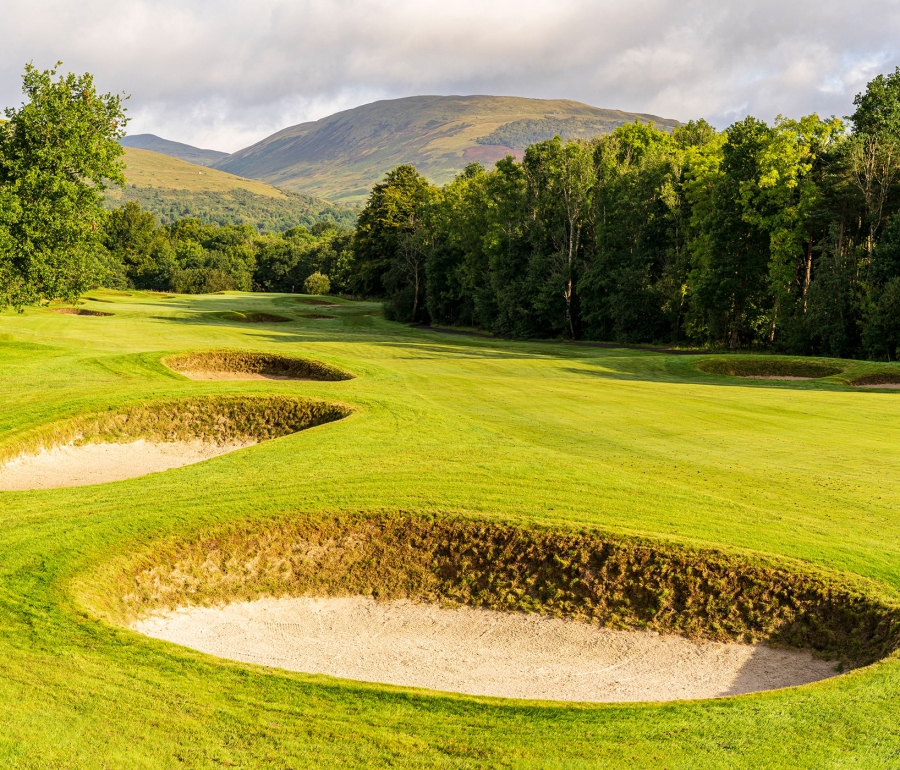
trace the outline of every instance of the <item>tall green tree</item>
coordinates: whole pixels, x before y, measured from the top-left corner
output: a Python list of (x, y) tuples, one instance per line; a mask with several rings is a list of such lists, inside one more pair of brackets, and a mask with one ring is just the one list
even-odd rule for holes
[[(407, 274), (410, 268), (415, 272), (419, 265), (418, 240), (421, 234), (423, 206), (433, 188), (412, 165), (401, 165), (390, 171), (382, 182), (375, 186), (366, 205), (359, 216), (354, 246), (355, 273), (352, 290), (359, 295), (385, 297), (391, 291), (397, 293), (397, 281)], [(420, 284), (422, 295), (426, 284), (422, 274)], [(412, 265), (406, 266), (407, 258), (412, 258)], [(420, 262), (424, 266), (424, 256)]]
[(24, 69), (23, 90), (26, 100), (22, 107), (5, 109), (6, 121), (0, 128), (0, 305), (22, 306), (51, 298), (73, 300), (103, 279), (106, 271), (101, 249), (106, 215), (103, 192), (111, 184), (124, 184), (122, 150), (117, 140), (123, 136), (126, 120), (120, 95), (98, 94), (92, 75), (57, 75), (57, 69), (41, 71), (30, 64)]

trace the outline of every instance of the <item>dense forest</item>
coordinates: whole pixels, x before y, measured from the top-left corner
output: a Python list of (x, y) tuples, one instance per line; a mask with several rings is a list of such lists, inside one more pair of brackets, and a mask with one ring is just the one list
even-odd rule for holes
[(113, 288), (133, 288), (182, 293), (209, 293), (226, 290), (289, 292), (302, 292), (309, 276), (318, 273), (328, 277), (331, 292), (347, 291), (351, 261), (352, 231), (329, 222), (320, 222), (309, 228), (299, 226), (278, 234), (260, 234), (252, 225), (207, 225), (195, 218), (187, 218), (159, 226), (154, 215), (132, 201), (111, 212), (107, 218), (102, 246), (107, 272), (103, 282)]
[(719, 132), (700, 119), (667, 133), (645, 124), (628, 124), (592, 141), (551, 139), (528, 146), (521, 163), (508, 156), (489, 171), (473, 164), (443, 189), (432, 186), (411, 166), (396, 167), (374, 190), (358, 221), (351, 286), (358, 293), (384, 296), (387, 315), (398, 320), (478, 327), (511, 337), (548, 337), (769, 349), (802, 354), (896, 358), (900, 333), (900, 68), (875, 79), (856, 97), (850, 121), (811, 115), (796, 120), (780, 117), (771, 125), (750, 116)]
[(208, 224), (227, 225), (251, 225), (261, 233), (278, 233), (298, 226), (311, 227), (319, 221), (330, 221), (342, 227), (354, 227), (356, 217), (355, 212), (348, 207), (328, 205), (325, 201), (283, 190), (284, 199), (273, 198), (237, 188), (226, 193), (136, 186), (132, 185), (107, 197), (106, 206), (112, 209), (128, 202), (134, 202), (155, 215), (161, 224), (169, 224), (184, 218), (197, 218)]
[(474, 163), (441, 189), (431, 184), (410, 165), (397, 166), (374, 188), (353, 232), (332, 222), (262, 234), (251, 224), (206, 225), (193, 218), (161, 223), (134, 201), (111, 212), (103, 208), (106, 188), (124, 184), (120, 140), (127, 122), (119, 97), (95, 92), (91, 76), (57, 75), (27, 67), (22, 83), (28, 102), (0, 120), (0, 304), (20, 307), (54, 298), (74, 299), (97, 283), (180, 292), (227, 290), (299, 291), (312, 274), (328, 277), (332, 292), (383, 298), (386, 315), (398, 321), (475, 327), (510, 337), (561, 338), (770, 350), (794, 353), (897, 359), (900, 342), (900, 70), (875, 78), (855, 100), (850, 118), (777, 118), (771, 126), (750, 116), (719, 132), (701, 119), (666, 131), (636, 121), (593, 139), (547, 139), (529, 145), (521, 162), (509, 156), (488, 170)]

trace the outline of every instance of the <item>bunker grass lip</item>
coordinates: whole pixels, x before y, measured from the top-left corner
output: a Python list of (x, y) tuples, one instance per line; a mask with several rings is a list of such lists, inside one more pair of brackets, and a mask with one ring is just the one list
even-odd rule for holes
[[(27, 436), (0, 449), (0, 489), (15, 490), (77, 486), (83, 478), (97, 479), (86, 484), (144, 476), (148, 469), (162, 470), (196, 462), (262, 441), (283, 436), (340, 419), (351, 413), (350, 407), (342, 404), (288, 396), (233, 396), (221, 395), (154, 401), (87, 415), (35, 429)], [(121, 448), (97, 459), (87, 446), (96, 444), (117, 445)], [(103, 469), (103, 461), (125, 467)], [(136, 461), (130, 454), (138, 453)]]
[(849, 668), (872, 663), (900, 648), (900, 609), (832, 576), (807, 572), (795, 566), (768, 564), (732, 554), (608, 536), (601, 533), (512, 524), (450, 516), (435, 517), (399, 512), (371, 515), (289, 518), (264, 525), (238, 524), (151, 549), (116, 575), (120, 598), (115, 611), (120, 620), (191, 604), (210, 605), (265, 597), (354, 595), (464, 605), (483, 609), (535, 613), (590, 622), (616, 629), (639, 629), (717, 642), (763, 642), (817, 652)]
[(162, 359), (162, 363), (169, 368), (186, 376), (201, 379), (205, 375), (220, 375), (214, 379), (225, 379), (229, 375), (255, 375), (261, 378), (327, 381), (340, 381), (352, 379), (353, 375), (332, 365), (306, 358), (254, 351), (229, 349), (217, 349), (171, 355)]

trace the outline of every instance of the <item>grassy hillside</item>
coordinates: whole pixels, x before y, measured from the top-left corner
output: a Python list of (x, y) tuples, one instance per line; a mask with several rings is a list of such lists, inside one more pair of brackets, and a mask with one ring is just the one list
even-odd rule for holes
[(481, 161), (489, 165), (509, 153), (518, 154), (529, 143), (555, 135), (587, 137), (607, 132), (619, 125), (639, 119), (670, 129), (678, 122), (650, 115), (600, 109), (573, 101), (484, 96), (419, 96), (368, 104), (315, 121), (287, 128), (218, 162), (215, 167), (243, 176), (264, 180), (275, 185), (332, 200), (361, 201), (386, 172), (399, 163), (412, 163), (434, 183), (446, 183), (469, 162)]
[(227, 157), (228, 153), (220, 151), (199, 148), (189, 145), (164, 139), (151, 134), (128, 135), (119, 141), (122, 146), (153, 151), (175, 157), (198, 165), (209, 166)]
[[(0, 766), (6, 768), (324, 768), (328, 767), (479, 768), (897, 768), (899, 756), (900, 655), (813, 685), (713, 700), (598, 705), (474, 697), (336, 679), (232, 662), (135, 634), (107, 611), (122, 596), (124, 565), (155, 564), (195, 543), (268, 546), (283, 534), (292, 553), (305, 553), (293, 534), (320, 520), (336, 531), (368, 517), (420, 516), (424, 522), (476, 522), (525, 528), (542, 526), (581, 537), (636, 538), (664, 552), (715, 549), (725, 562), (765, 563), (854, 585), (887, 603), (900, 600), (900, 393), (849, 388), (847, 379), (885, 365), (825, 360), (843, 372), (812, 381), (736, 380), (725, 356), (686, 356), (438, 334), (385, 322), (374, 304), (334, 300), (326, 320), (303, 317), (298, 296), (236, 294), (195, 297), (100, 291), (83, 306), (114, 314), (103, 317), (62, 315), (36, 308), (0, 314), (0, 452), (83, 415), (178, 399), (286, 396), (347, 404), (353, 415), (192, 466), (105, 485), (0, 494)], [(312, 358), (356, 375), (346, 381), (193, 381), (160, 363), (174, 353), (226, 347)], [(250, 312), (289, 316), (291, 322), (247, 325), (234, 316)], [(658, 578), (686, 566), (652, 564)], [(478, 556), (489, 561), (498, 551), (488, 543)], [(259, 562), (240, 561), (249, 573)], [(369, 559), (376, 577), (382, 563)]]
[(356, 214), (352, 209), (309, 196), (278, 189), (258, 180), (246, 179), (221, 171), (196, 165), (167, 155), (141, 149), (125, 148), (127, 186), (124, 190), (112, 189), (108, 195), (108, 205), (117, 206), (129, 201), (135, 201), (155, 214), (160, 222), (167, 223), (188, 216), (197, 217), (207, 223), (222, 224), (252, 224), (263, 232), (280, 232), (299, 225), (309, 226), (319, 221), (332, 221), (349, 227), (355, 223)]

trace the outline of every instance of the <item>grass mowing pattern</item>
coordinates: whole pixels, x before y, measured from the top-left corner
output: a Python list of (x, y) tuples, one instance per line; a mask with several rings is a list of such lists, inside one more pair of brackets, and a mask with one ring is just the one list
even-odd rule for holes
[(223, 396), (191, 397), (172, 401), (153, 401), (119, 410), (87, 415), (37, 429), (30, 435), (0, 450), (0, 461), (61, 445), (95, 443), (125, 443), (142, 439), (165, 442), (199, 439), (219, 444), (235, 441), (261, 441), (282, 436), (339, 419), (348, 415), (351, 409), (343, 405), (286, 396)]
[(745, 559), (713, 551), (683, 549), (597, 534), (440, 517), (401, 515), (314, 520), (308, 518), (264, 527), (230, 528), (187, 543), (176, 544), (152, 554), (120, 578), (124, 617), (135, 617), (151, 609), (289, 595), (371, 595), (383, 599), (409, 598), (434, 602), (447, 601), (495, 610), (533, 612), (594, 622), (614, 628), (639, 628), (717, 641), (760, 641), (817, 650), (851, 665), (871, 663), (900, 647), (900, 606), (888, 606), (836, 581), (788, 569), (750, 563)]
[(705, 360), (698, 363), (698, 368), (707, 373), (743, 377), (790, 377), (821, 378), (835, 375), (844, 371), (841, 366), (809, 359), (789, 357), (728, 355)]
[[(233, 663), (139, 636), (92, 614), (79, 588), (101, 571), (165, 542), (182, 543), (250, 521), (259, 532), (304, 515), (319, 519), (400, 511), (540, 526), (563, 532), (592, 531), (743, 555), (813, 574), (836, 575), (888, 607), (900, 600), (900, 393), (848, 387), (857, 376), (900, 370), (897, 364), (827, 360), (845, 371), (831, 378), (783, 383), (701, 374), (695, 357), (436, 334), (386, 322), (377, 303), (340, 301), (337, 321), (272, 325), (204, 322), (215, 311), (291, 313), (300, 308), (292, 295), (243, 294), (183, 296), (95, 291), (117, 315), (97, 323), (35, 309), (0, 313), (0, 439), (5, 446), (53, 424), (130, 405), (211, 396), (289, 395), (323, 401), (343, 400), (358, 409), (353, 417), (184, 468), (107, 485), (0, 494), (0, 768), (292, 768), (609, 768), (689, 770), (787, 770), (854, 767), (894, 770), (900, 765), (900, 651), (875, 664), (813, 685), (716, 700), (654, 704), (567, 705), (454, 696), (344, 681)], [(237, 348), (324, 361), (361, 376), (347, 382), (194, 381), (172, 375), (159, 359), (180, 351)]]
[(212, 350), (172, 356), (164, 359), (163, 364), (178, 372), (217, 372), (248, 373), (302, 380), (331, 381), (342, 381), (352, 379), (352, 375), (338, 368), (321, 362), (300, 358), (238, 350)]

